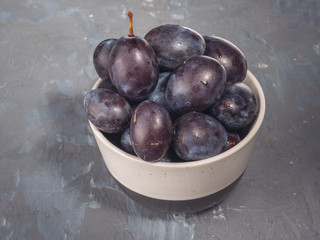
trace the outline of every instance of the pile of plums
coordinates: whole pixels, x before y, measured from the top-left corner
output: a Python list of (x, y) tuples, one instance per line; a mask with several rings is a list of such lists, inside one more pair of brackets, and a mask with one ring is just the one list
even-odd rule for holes
[(124, 150), (146, 161), (193, 161), (212, 157), (229, 149), (241, 141), (241, 132), (249, 126), (256, 117), (258, 110), (256, 98), (249, 86), (243, 83), (247, 73), (247, 62), (241, 50), (230, 42), (222, 38), (214, 36), (203, 36), (194, 30), (180, 25), (166, 24), (154, 28), (147, 33), (144, 38), (133, 35), (132, 27), (132, 15), (129, 11), (130, 25), (129, 34), (117, 39), (107, 39), (98, 44), (93, 55), (93, 63), (97, 73), (103, 81), (103, 87), (92, 90), (85, 96), (84, 105), (86, 116), (92, 124), (104, 133), (106, 137), (118, 139), (116, 144)]

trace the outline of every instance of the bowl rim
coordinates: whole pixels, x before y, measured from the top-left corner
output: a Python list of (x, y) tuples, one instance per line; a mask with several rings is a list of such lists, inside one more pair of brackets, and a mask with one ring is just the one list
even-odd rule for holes
[[(108, 140), (102, 133), (98, 128), (96, 128), (89, 120), (89, 123), (94, 134), (105, 146), (111, 148), (115, 152), (125, 158), (131, 161), (135, 161), (137, 164), (146, 165), (152, 165), (153, 167), (166, 168), (187, 168), (203, 166), (210, 164), (214, 162), (220, 161), (233, 155), (237, 152), (241, 150), (244, 146), (254, 138), (258, 132), (263, 122), (264, 116), (265, 116), (266, 106), (265, 96), (262, 88), (259, 82), (253, 74), (247, 69), (247, 74), (246, 78), (249, 77), (254, 84), (257, 93), (256, 97), (258, 101), (259, 107), (258, 114), (251, 127), (247, 135), (236, 145), (230, 149), (224, 152), (212, 157), (200, 160), (195, 161), (177, 162), (161, 162), (159, 161), (155, 162), (151, 162), (145, 161), (136, 156), (128, 153), (119, 148)], [(96, 88), (101, 84), (102, 80), (100, 77), (93, 86), (92, 90)]]

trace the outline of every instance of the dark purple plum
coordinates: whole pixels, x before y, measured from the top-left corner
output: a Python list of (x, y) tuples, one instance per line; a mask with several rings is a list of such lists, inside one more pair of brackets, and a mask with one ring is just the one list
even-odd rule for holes
[(113, 92), (118, 93), (117, 90), (113, 85), (110, 79), (111, 78), (106, 78), (108, 79), (104, 79), (98, 87), (99, 88), (112, 90)]
[(167, 106), (167, 102), (165, 96), (166, 89), (168, 80), (171, 73), (172, 72), (164, 72), (159, 74), (158, 84), (157, 85), (153, 92), (151, 93), (147, 99), (148, 100), (155, 102), (161, 105), (167, 109), (172, 119), (174, 119), (179, 115), (173, 111)]
[(167, 83), (166, 96), (166, 101), (169, 108), (178, 113), (182, 114), (191, 111), (202, 111), (211, 106), (221, 95), (225, 86), (226, 80), (226, 73), (224, 67), (216, 60), (210, 57), (204, 56), (195, 56), (190, 58), (173, 71)]
[(179, 157), (174, 151), (173, 147), (171, 145), (168, 151), (163, 158), (160, 159), (159, 162), (166, 162), (170, 163), (183, 162), (185, 161)]
[(226, 151), (230, 149), (236, 145), (241, 141), (241, 139), (238, 133), (234, 132), (227, 132), (228, 138), (227, 144), (226, 145), (224, 149), (224, 151)]
[(171, 119), (169, 114), (167, 110), (162, 106), (154, 102), (147, 100), (145, 100), (138, 105), (135, 109), (131, 119), (130, 126), (130, 135), (132, 146), (137, 156), (146, 161), (154, 162), (159, 160), (164, 157), (168, 150), (171, 144), (173, 128)]
[(118, 39), (108, 39), (104, 40), (98, 44), (94, 51), (93, 58), (93, 63), (96, 71), (99, 77), (104, 80), (109, 78), (108, 64), (109, 62), (109, 55), (112, 48), (117, 40)]
[(244, 80), (246, 76), (247, 72), (247, 62), (244, 55), (239, 48), (229, 41), (225, 39), (219, 37), (213, 36), (203, 36), (206, 43), (206, 47), (204, 55), (212, 57), (218, 60), (224, 67), (226, 71), (227, 77), (227, 82), (240, 82)]
[(193, 56), (200, 55), (204, 54), (205, 48), (205, 42), (203, 38), (199, 33), (192, 29), (183, 26), (171, 24), (166, 24), (154, 28), (145, 35), (145, 39), (148, 41), (155, 51), (157, 56), (158, 62), (160, 67), (173, 70), (187, 59)]
[(120, 145), (121, 149), (128, 153), (133, 154), (131, 155), (136, 155), (132, 146), (130, 136), (130, 128), (128, 128), (124, 130), (121, 135), (120, 140)]
[(227, 84), (223, 93), (219, 100), (212, 106), (208, 109), (208, 113), (220, 121), (225, 127), (229, 131), (236, 131), (241, 129), (245, 127), (251, 123), (256, 117), (258, 112), (258, 106), (255, 95), (252, 91), (249, 86), (242, 82), (232, 83)]
[(147, 98), (148, 95), (153, 91), (157, 84), (158, 78), (158, 70), (157, 61), (153, 50), (147, 42), (143, 38), (137, 37), (124, 36), (117, 41), (110, 54), (110, 59), (109, 70), (111, 81), (118, 91), (120, 95), (131, 101), (139, 101)]
[(169, 77), (171, 73), (169, 72), (164, 72), (159, 74), (159, 77), (157, 85), (153, 92), (148, 96), (148, 100), (155, 102), (165, 107), (166, 107), (165, 93), (168, 80)]
[(148, 95), (153, 91), (157, 84), (159, 72), (156, 56), (154, 50), (146, 40), (140, 37), (133, 35), (132, 30), (132, 17), (130, 20), (130, 34), (122, 37), (115, 43), (110, 53), (108, 66), (109, 70), (109, 73), (112, 83), (117, 89), (119, 94), (130, 101), (140, 101), (147, 98)]
[(107, 133), (116, 133), (120, 132), (126, 128), (129, 124), (132, 113), (131, 107), (127, 101), (122, 97), (116, 93), (108, 89), (99, 88), (92, 90), (85, 96), (84, 101), (84, 107), (86, 115), (89, 121), (96, 127), (100, 130)]
[(180, 114), (177, 113), (172, 110), (168, 107), (167, 102), (165, 96), (166, 89), (168, 80), (171, 73), (172, 72), (163, 72), (159, 74), (158, 84), (157, 85), (153, 92), (149, 95), (148, 100), (153, 101), (161, 105), (167, 109), (172, 119), (173, 120), (177, 118)]
[(175, 120), (174, 125), (174, 132), (172, 141), (175, 152), (178, 156), (186, 161), (200, 160), (207, 158), (212, 157), (222, 152), (224, 148), (227, 143), (227, 133), (223, 126), (214, 118), (210, 116), (203, 113), (195, 112), (188, 112)]

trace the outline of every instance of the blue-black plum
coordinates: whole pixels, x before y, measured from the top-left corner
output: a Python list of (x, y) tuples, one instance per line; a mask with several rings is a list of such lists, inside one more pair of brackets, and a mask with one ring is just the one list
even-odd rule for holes
[(148, 41), (155, 51), (157, 56), (158, 61), (160, 66), (166, 69), (175, 69), (179, 65), (189, 58), (196, 55), (202, 55), (205, 50), (205, 42), (203, 38), (199, 33), (192, 29), (183, 26), (172, 24), (166, 24), (154, 28), (145, 35), (145, 39)]
[(130, 125), (130, 133), (131, 143), (134, 150), (138, 157), (146, 161), (157, 161), (164, 157), (168, 150), (170, 146), (172, 138), (173, 128), (171, 119), (169, 114), (167, 110), (162, 106), (154, 102), (147, 100), (145, 100), (138, 105), (134, 110), (131, 120)]
[(158, 84), (157, 85), (153, 92), (148, 96), (147, 100), (149, 100), (157, 103), (161, 105), (167, 109), (172, 119), (174, 119), (179, 115), (173, 111), (167, 106), (167, 102), (165, 96), (166, 89), (168, 80), (171, 73), (172, 72), (163, 72), (159, 74)]
[(166, 162), (170, 163), (183, 162), (185, 161), (179, 157), (175, 152), (172, 146), (173, 145), (171, 145), (168, 151), (163, 158), (160, 159), (159, 162)]
[(224, 149), (224, 151), (226, 151), (230, 149), (236, 145), (241, 141), (241, 139), (238, 133), (234, 132), (227, 132), (228, 138), (227, 144), (226, 145)]
[[(148, 95), (153, 91), (157, 84), (159, 72), (158, 65), (155, 53), (153, 49), (145, 39), (141, 37), (133, 35), (130, 27), (130, 34), (122, 37), (116, 41), (109, 55), (109, 60), (108, 65), (109, 73), (112, 83), (115, 87), (120, 95), (131, 101), (140, 101), (147, 98)], [(132, 24), (130, 24), (131, 28)]]
[(227, 82), (239, 82), (243, 81), (246, 76), (247, 72), (247, 62), (244, 55), (240, 49), (228, 40), (219, 37), (213, 36), (204, 36), (206, 44), (206, 48), (204, 54), (204, 55), (212, 57), (218, 60), (225, 68), (227, 76)]
[(148, 96), (148, 100), (155, 102), (165, 107), (166, 107), (165, 93), (168, 80), (169, 77), (171, 73), (169, 72), (163, 72), (159, 74), (159, 77), (157, 85), (153, 92)]
[(227, 133), (223, 126), (215, 119), (212, 117), (203, 113), (197, 112), (189, 112), (184, 114), (175, 120), (174, 124), (173, 145), (175, 152), (178, 156), (186, 161), (200, 160), (207, 158), (212, 157), (222, 152), (227, 142)]
[(191, 111), (202, 111), (212, 105), (221, 95), (226, 83), (226, 73), (224, 67), (216, 60), (210, 57), (204, 56), (195, 56), (190, 58), (173, 71), (168, 80), (166, 92), (166, 99), (168, 107), (174, 111), (181, 114)]
[(100, 130), (107, 133), (116, 133), (120, 132), (126, 128), (129, 124), (131, 118), (132, 112), (131, 108), (128, 102), (122, 97), (116, 93), (108, 89), (99, 88), (92, 90), (85, 96), (84, 101), (84, 107), (86, 115), (89, 121)]
[(109, 79), (109, 72), (108, 68), (109, 60), (109, 55), (112, 48), (117, 40), (118, 39), (107, 39), (105, 40), (104, 40), (97, 45), (94, 51), (93, 58), (93, 63), (96, 71), (99, 77), (104, 80)]
[(222, 95), (218, 101), (212, 106), (208, 109), (208, 113), (220, 121), (225, 127), (229, 131), (236, 131), (241, 129), (247, 126), (256, 118), (258, 111), (258, 106), (256, 98), (254, 94), (249, 86), (242, 82), (232, 83), (227, 84)]
[(133, 154), (131, 155), (136, 155), (132, 146), (130, 136), (130, 129), (129, 127), (123, 131), (120, 138), (120, 145), (121, 149), (128, 153)]

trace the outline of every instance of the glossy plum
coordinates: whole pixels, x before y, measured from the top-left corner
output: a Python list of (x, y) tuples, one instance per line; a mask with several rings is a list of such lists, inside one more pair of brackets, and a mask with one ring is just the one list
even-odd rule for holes
[(116, 93), (118, 93), (117, 90), (112, 83), (110, 77), (106, 78), (102, 80), (104, 81), (101, 81), (101, 84), (97, 87), (100, 88), (107, 89), (111, 90)]
[(130, 126), (130, 136), (132, 145), (135, 152), (140, 158), (146, 161), (157, 161), (161, 159), (167, 152), (171, 144), (173, 128), (171, 119), (169, 114), (167, 110), (162, 106), (154, 102), (147, 100), (145, 100), (138, 105), (135, 109), (131, 119)]
[(93, 63), (96, 71), (99, 77), (104, 80), (109, 79), (108, 62), (109, 64), (109, 55), (112, 48), (117, 40), (118, 39), (108, 39), (104, 40), (98, 44), (94, 51), (93, 58)]
[(215, 59), (205, 56), (195, 56), (190, 58), (173, 71), (167, 83), (166, 96), (167, 106), (174, 111), (181, 114), (190, 111), (201, 111), (212, 105), (221, 95), (225, 86), (226, 80), (226, 73), (223, 66)]
[(229, 131), (236, 131), (241, 129), (245, 127), (251, 123), (256, 117), (258, 112), (258, 106), (256, 98), (249, 86), (241, 82), (237, 82), (239, 83), (227, 84), (223, 93), (219, 100), (212, 106), (208, 109), (208, 113), (220, 121), (225, 127)]
[(178, 156), (186, 161), (200, 160), (207, 158), (212, 157), (222, 152), (227, 142), (227, 133), (223, 126), (215, 119), (212, 117), (203, 113), (195, 112), (188, 112), (175, 120), (174, 125), (173, 143), (173, 147), (175, 151)]
[(153, 91), (157, 84), (158, 78), (158, 67), (155, 53), (147, 41), (139, 37), (124, 36), (117, 41), (110, 53), (109, 70), (110, 77), (113, 84), (122, 96), (131, 101), (139, 101), (147, 98), (148, 95)]
[(143, 100), (153, 91), (157, 84), (159, 72), (158, 64), (154, 50), (146, 40), (133, 34), (132, 22), (133, 14), (129, 11), (128, 14), (130, 21), (129, 35), (126, 35), (117, 40), (112, 49), (109, 55), (109, 60), (108, 65), (109, 73), (112, 83), (118, 91), (119, 94), (129, 100), (135, 102)]
[(120, 145), (121, 149), (128, 153), (133, 154), (131, 155), (136, 155), (132, 146), (130, 136), (130, 128), (128, 128), (124, 130), (121, 135), (120, 140)]
[(168, 80), (171, 73), (169, 72), (164, 72), (159, 74), (159, 77), (157, 85), (153, 92), (148, 96), (148, 100), (155, 102), (165, 107), (166, 107), (165, 93)]
[(219, 37), (213, 36), (203, 36), (206, 43), (206, 47), (204, 55), (212, 57), (218, 60), (224, 67), (226, 71), (227, 77), (227, 82), (239, 82), (243, 81), (246, 76), (247, 72), (247, 62), (244, 55), (239, 48), (229, 41), (225, 39)]
[(148, 100), (153, 101), (161, 105), (166, 108), (170, 115), (173, 120), (177, 118), (179, 115), (179, 114), (175, 112), (168, 107), (165, 95), (167, 84), (171, 72), (163, 72), (159, 74), (158, 84), (157, 85), (153, 92), (149, 95)]
[(227, 144), (226, 145), (224, 149), (224, 151), (226, 151), (230, 149), (236, 145), (241, 141), (241, 139), (238, 133), (234, 132), (227, 132), (228, 138)]
[(145, 35), (145, 39), (148, 41), (155, 51), (157, 56), (158, 61), (160, 66), (167, 69), (175, 69), (179, 65), (189, 58), (196, 55), (202, 55), (205, 50), (205, 42), (203, 38), (199, 33), (192, 29), (183, 26), (171, 24), (166, 24), (154, 28)]
[(84, 107), (86, 115), (89, 121), (100, 130), (109, 133), (116, 133), (120, 132), (126, 128), (129, 124), (132, 113), (131, 107), (127, 101), (122, 97), (116, 93), (108, 89), (99, 88), (90, 91), (84, 98)]
[(179, 157), (175, 152), (172, 146), (171, 145), (168, 151), (163, 158), (160, 159), (159, 162), (166, 162), (170, 163), (179, 162), (184, 162), (184, 160)]

